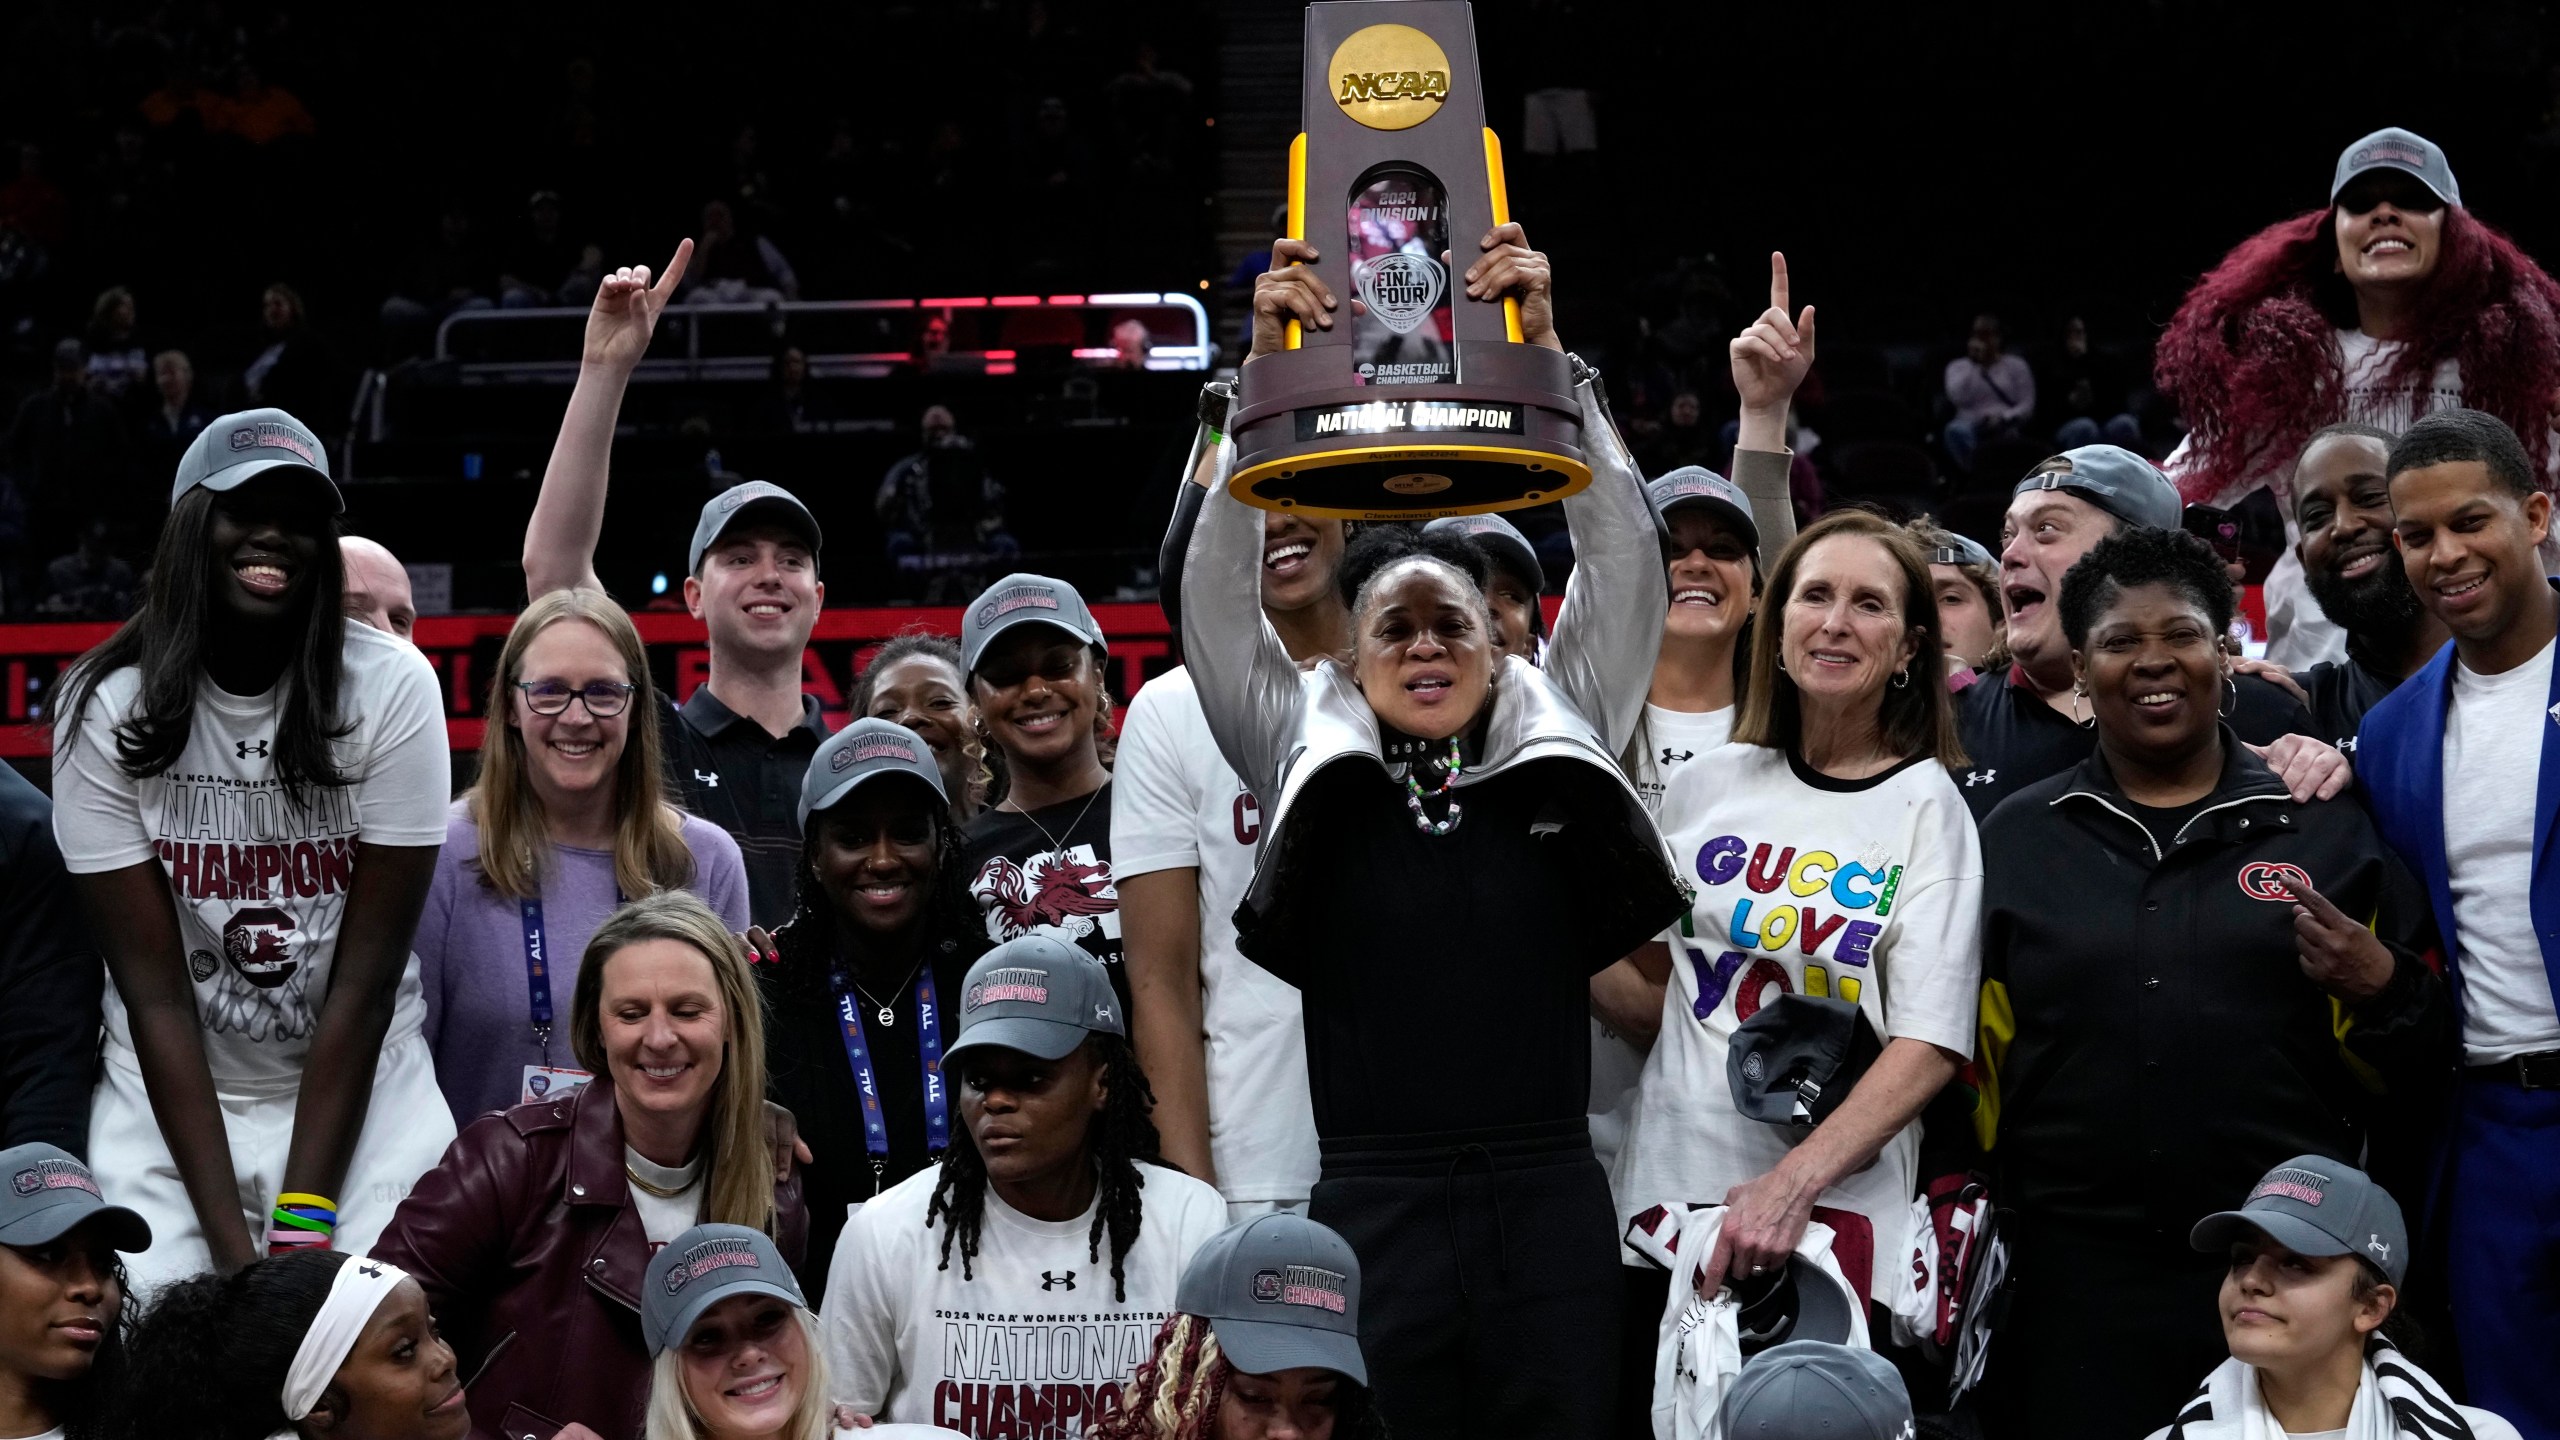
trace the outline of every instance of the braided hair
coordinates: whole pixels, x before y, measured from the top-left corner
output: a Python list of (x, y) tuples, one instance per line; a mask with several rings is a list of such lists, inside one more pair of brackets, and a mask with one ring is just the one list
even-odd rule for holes
[[(1149, 1115), (1155, 1098), (1130, 1042), (1122, 1036), (1094, 1032), (1083, 1042), (1087, 1054), (1103, 1070), (1107, 1096), (1102, 1110), (1088, 1122), (1087, 1147), (1099, 1175), (1099, 1198), (1089, 1236), (1089, 1258), (1098, 1264), (1107, 1231), (1115, 1303), (1126, 1303), (1124, 1257), (1137, 1240), (1143, 1216), (1141, 1162), (1161, 1162), (1160, 1136)], [(960, 1248), (964, 1280), (973, 1278), (971, 1263), (978, 1253), (988, 1179), (983, 1160), (966, 1125), (955, 1126), (952, 1143), (942, 1165), (925, 1222), (929, 1228), (946, 1215), (950, 1221), (942, 1233), (940, 1269), (948, 1270), (955, 1238)]]
[[(1210, 1320), (1177, 1312), (1160, 1327), (1151, 1355), (1123, 1389), (1121, 1406), (1100, 1417), (1088, 1434), (1095, 1440), (1215, 1440), (1219, 1411), (1235, 1368), (1220, 1349)], [(1371, 1404), (1369, 1390), (1344, 1375), (1333, 1396), (1333, 1434), (1341, 1440), (1386, 1440), (1386, 1427)]]
[(128, 1337), (124, 1382), (109, 1399), (108, 1434), (169, 1440), (258, 1440), (295, 1427), (283, 1412), (281, 1395), (290, 1365), (348, 1256), (342, 1252), (309, 1250), (257, 1261), (230, 1274), (204, 1273), (162, 1288)]

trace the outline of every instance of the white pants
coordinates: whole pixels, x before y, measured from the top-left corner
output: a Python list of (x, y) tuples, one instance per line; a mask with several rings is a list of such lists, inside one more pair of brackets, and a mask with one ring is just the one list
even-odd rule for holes
[[(111, 1041), (93, 1104), (88, 1159), (106, 1202), (135, 1209), (150, 1225), (154, 1240), (148, 1251), (126, 1257), (131, 1289), (137, 1296), (210, 1268), (211, 1256), (202, 1228), (153, 1113), (135, 1055)], [(376, 1070), (368, 1114), (339, 1191), (340, 1215), (331, 1248), (358, 1255), (368, 1253), (419, 1176), (438, 1163), (457, 1132), (435, 1081), (431, 1054), (422, 1036), (412, 1028), (387, 1039)], [(297, 1093), (235, 1094), (216, 1086), (239, 1190), (240, 1221), (250, 1236), (263, 1244), (268, 1214), (281, 1187), (295, 1120)]]

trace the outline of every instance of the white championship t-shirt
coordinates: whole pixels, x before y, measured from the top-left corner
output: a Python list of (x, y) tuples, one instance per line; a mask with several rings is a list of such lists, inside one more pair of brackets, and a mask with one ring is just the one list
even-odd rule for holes
[[(1733, 707), (1703, 712), (1676, 711), (1648, 704), (1636, 738), (1645, 748), (1631, 778), (1658, 825), (1668, 831), (1703, 807), (1707, 798), (1695, 777), (1703, 773), (1696, 760), (1725, 744), (1731, 735)], [(1617, 1032), (1595, 1015), (1591, 1019), (1592, 1079), (1588, 1111), (1594, 1154), (1605, 1170), (1614, 1166), (1630, 1122), (1637, 1088), (1649, 1047)]]
[[(1727, 1072), (1729, 1038), (1768, 998), (1788, 992), (1854, 999), (1883, 1041), (1911, 1037), (1969, 1057), (1973, 1047), (1980, 971), (1978, 934), (1982, 871), (1975, 825), (1945, 769), (1926, 757), (1870, 781), (1838, 781), (1797, 766), (1783, 749), (1733, 743), (1688, 763), (1706, 801), (1664, 831), (1694, 898), (1690, 917), (1666, 937), (1674, 957), (1662, 1028), (1647, 1061), (1627, 1138), (1611, 1176), (1620, 1227), (1654, 1204), (1722, 1203), (1731, 1187), (1769, 1172), (1804, 1132), (1743, 1117), (1733, 1105)], [(1887, 1143), (1873, 1162), (1823, 1193), (1819, 1204), (1855, 1211), (1869, 1219), (1879, 1260), (1904, 1254), (1918, 1143), (1917, 1122)], [(1870, 1293), (1888, 1303), (1895, 1292), (1879, 1264)]]
[(1239, 953), (1233, 916), (1250, 886), (1263, 819), (1257, 804), (1215, 746), (1188, 671), (1178, 668), (1145, 683), (1129, 707), (1115, 761), (1111, 842), (1114, 879), (1192, 866), (1199, 870), (1200, 961), (1211, 1154), (1219, 1189), (1231, 1202), (1306, 1201), (1320, 1169), (1306, 1064), (1300, 993)]
[(2553, 667), (2555, 646), (2547, 644), (2534, 658), (2499, 675), (2482, 675), (2457, 661), (2443, 744), (2444, 836), (2459, 956), (2465, 1060), (2470, 1065), (2492, 1064), (2521, 1054), (2560, 1049), (2560, 1018), (2530, 909), (2538, 775)]
[(852, 1216), (838, 1239), (820, 1322), (838, 1401), (874, 1418), (951, 1427), (979, 1439), (1072, 1440), (1107, 1406), (1117, 1409), (1120, 1389), (1150, 1355), (1155, 1335), (1171, 1312), (1181, 1272), (1197, 1248), (1226, 1225), (1226, 1205), (1214, 1189), (1177, 1171), (1141, 1163), (1143, 1213), (1138, 1238), (1123, 1261), (1126, 1300), (1114, 1300), (1107, 1229), (1097, 1262), (1091, 1252), (1092, 1209), (1063, 1223), (1030, 1219), (988, 1189), (978, 1252), (965, 1269), (956, 1239), (947, 1270), (942, 1265), (942, 1220), (925, 1222), (942, 1167), (929, 1167), (874, 1198)]
[[(268, 1088), (297, 1081), (328, 984), (357, 845), (436, 847), (443, 842), (452, 771), (435, 672), (417, 649), (352, 620), (346, 624), (340, 713), (354, 725), (333, 747), (349, 786), (311, 788), (297, 801), (276, 774), (273, 757), (284, 682), (263, 696), (239, 698), (202, 681), (187, 744), (166, 772), (137, 780), (119, 768), (113, 728), (125, 719), (140, 687), (137, 669), (120, 669), (101, 680), (74, 735), (67, 717), (56, 721), (53, 824), (66, 867), (73, 874), (102, 873), (158, 859), (175, 895), (211, 1075), (215, 1080)], [(416, 1032), (425, 1014), (415, 957), (401, 978), (391, 1033)], [(109, 1043), (133, 1050), (126, 1010), (110, 977), (103, 1006)]]

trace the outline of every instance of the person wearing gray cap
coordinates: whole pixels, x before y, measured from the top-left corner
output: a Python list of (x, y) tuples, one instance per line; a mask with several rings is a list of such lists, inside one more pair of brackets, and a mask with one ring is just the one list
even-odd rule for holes
[(139, 1289), (212, 1264), (236, 1268), (267, 1247), (368, 1247), (416, 1177), (435, 1164), (454, 1131), (435, 1084), (411, 942), (443, 837), (451, 776), (440, 681), (417, 649), (343, 616), (338, 494), (321, 440), (289, 413), (265, 408), (220, 417), (181, 456), (145, 603), (113, 636), (73, 664), (52, 711), (56, 838), (107, 965), (106, 1044), (90, 1119), (89, 1156), (114, 1200), (144, 1214), (160, 1242), (132, 1264)]
[(2489, 1410), (2455, 1404), (2441, 1385), (2395, 1344), (2396, 1318), (2410, 1258), (2410, 1237), (2397, 1202), (2361, 1170), (2331, 1157), (2303, 1154), (2267, 1171), (2240, 1208), (2211, 1214), (2194, 1225), (2189, 1242), (2197, 1252), (2228, 1257), (2216, 1304), (2229, 1355), (2153, 1440), (2243, 1440), (2256, 1436), (2337, 1434), (2355, 1440), (2519, 1440), (2517, 1427)]
[[(2546, 489), (2555, 456), (2549, 401), (2560, 389), (2560, 282), (2468, 207), (2443, 149), (2424, 138), (2394, 126), (2347, 144), (2328, 173), (2327, 205), (2283, 219), (2241, 242), (2192, 288), (2157, 345), (2156, 382), (2191, 430), (2167, 464), (2186, 500), (2227, 507), (2264, 485), (2285, 499), (2286, 472), (2317, 429), (2348, 420), (2399, 433), (2423, 415), (2458, 405), (2493, 413), (2522, 437)], [(2266, 581), (2270, 660), (2291, 670), (2344, 657), (2344, 634), (2313, 603), (2290, 543)], [(2560, 570), (2560, 543), (2544, 549), (2545, 570)], [(2288, 517), (2288, 542), (2300, 538)]]
[(1202, 1245), (1184, 1271), (1172, 1315), (1156, 1333), (1150, 1358), (1132, 1382), (1126, 1404), (1088, 1432), (1088, 1440), (1275, 1440), (1325, 1435), (1330, 1440), (1372, 1440), (1387, 1433), (1371, 1402), (1359, 1333), (1361, 1277), (1358, 1259), (1338, 1233), (1301, 1215), (1277, 1212), (1235, 1224)]
[(1921, 517), (1906, 524), (1927, 553), (1938, 612), (1940, 634), (1950, 666), (1950, 686), (1969, 684), (1987, 657), (2003, 647), (2004, 618), (1998, 583), (1998, 562), (1981, 543)]
[[(739, 1225), (704, 1224), (679, 1234), (651, 1258), (641, 1291), (641, 1323), (653, 1364), (642, 1440), (831, 1440), (849, 1407), (837, 1407), (817, 1318), (776, 1246), (762, 1231)], [(934, 1425), (867, 1425), (850, 1433), (872, 1440), (925, 1440), (966, 1434)], [(580, 1426), (568, 1440), (594, 1440), (594, 1433)]]
[(0, 1150), (0, 1434), (58, 1440), (67, 1432), (88, 1440), (104, 1399), (97, 1380), (116, 1371), (127, 1298), (121, 1252), (147, 1251), (152, 1239), (148, 1225), (134, 1211), (105, 1204), (88, 1169), (70, 1154), (50, 1144), (34, 1143)]
[[(688, 698), (661, 691), (657, 713), (668, 777), (687, 810), (724, 828), (738, 842), (750, 884), (750, 913), (756, 925), (777, 926), (790, 916), (797, 884), (800, 836), (793, 814), (801, 777), (827, 728), (816, 698), (802, 692), (803, 659), (826, 594), (819, 577), (821, 529), (807, 506), (783, 487), (752, 480), (727, 488), (704, 504), (692, 530), (682, 591), (687, 610), (705, 626), (709, 653), (708, 680)], [(527, 528), (522, 557), (529, 599), (566, 588), (604, 589), (593, 568), (606, 502), (611, 447), (622, 394), (647, 348), (658, 317), (681, 282), (694, 248), (688, 238), (654, 281), (649, 266), (624, 267), (604, 276), (589, 316), (579, 373)]]
[(1492, 573), (1485, 592), (1494, 623), (1493, 642), (1498, 654), (1517, 654), (1535, 664), (1546, 634), (1545, 615), (1540, 599), (1545, 587), (1544, 571), (1526, 537), (1502, 515), (1491, 514), (1471, 516), (1445, 516), (1430, 521), (1422, 527), (1424, 534), (1452, 533), (1473, 542), (1487, 556)]
[(1910, 1440), (1916, 1431), (1914, 1412), (1904, 1381), (1890, 1362), (1869, 1349), (1802, 1339), (1773, 1346), (1748, 1360), (1721, 1401), (1722, 1434), (1729, 1440)]
[[(961, 1032), (946, 1056), (958, 1113), (948, 1156), (867, 1203), (845, 1225), (831, 1269), (821, 1322), (837, 1398), (868, 1414), (988, 1433), (989, 1418), (1037, 1407), (1069, 1435), (1103, 1415), (1147, 1356), (1140, 1325), (1171, 1311), (1184, 1265), (1225, 1223), (1225, 1204), (1211, 1186), (1159, 1164), (1147, 1082), (1126, 1039), (1125, 1013), (1099, 961), (1056, 936), (1031, 935), (997, 946), (971, 967), (956, 999)], [(1030, 1371), (1009, 1357), (1037, 1355), (1046, 1363)]]
[(1105, 966), (1123, 1005), (1128, 999), (1118, 898), (1111, 866), (1112, 776), (1103, 759), (1101, 738), (1113, 701), (1105, 680), (1106, 640), (1077, 588), (1053, 577), (1018, 572), (999, 579), (971, 600), (962, 612), (959, 650), (987, 744), (1002, 756), (1009, 786), (1003, 799), (971, 819), (963, 834), (962, 860), (970, 892), (982, 907), (987, 937), (999, 942), (1030, 934), (1048, 934), (1084, 948)]
[[(2121, 447), (2094, 444), (2047, 458), (2016, 484), (2003, 524), (1999, 556), (2006, 639), (2013, 662), (2004, 670), (1982, 675), (1957, 697), (1958, 722), (1969, 763), (1954, 773), (1961, 793), (1977, 822), (2016, 791), (2080, 763), (2094, 748), (2087, 699), (2079, 692), (2058, 603), (2066, 573), (2102, 539), (2129, 527), (2179, 528), (2183, 511), (2176, 489), (2155, 464)], [(2225, 718), (2236, 735), (2267, 758), (2297, 800), (2333, 797), (2352, 779), (2343, 756), (2314, 737), (2315, 721), (2295, 696), (2256, 676), (2239, 675), (2225, 699)]]
[(811, 1217), (810, 1240), (799, 1273), (810, 1291), (823, 1294), (835, 1245), (848, 1211), (940, 1160), (951, 1144), (955, 1110), (945, 1075), (945, 1051), (955, 1037), (966, 970), (989, 947), (958, 861), (958, 826), (951, 818), (934, 752), (918, 733), (883, 719), (857, 719), (821, 745), (803, 783), (800, 810), (806, 841), (797, 909), (791, 921), (773, 932), (751, 927), (745, 934), (763, 993), (769, 1096), (793, 1113), (814, 1157), (799, 1170)]

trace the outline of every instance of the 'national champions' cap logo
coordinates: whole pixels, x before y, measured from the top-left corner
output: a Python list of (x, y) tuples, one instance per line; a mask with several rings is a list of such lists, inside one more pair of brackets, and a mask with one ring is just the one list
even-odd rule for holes
[(666, 1280), (666, 1292), (671, 1295), (679, 1294), (693, 1282), (724, 1269), (734, 1267), (761, 1269), (761, 1262), (752, 1246), (747, 1241), (723, 1239), (706, 1241), (688, 1249), (670, 1271)]
[(2330, 1177), (2303, 1168), (2283, 1168), (2269, 1173), (2248, 1197), (2249, 1202), (2268, 1197), (2284, 1198), (2315, 1207), (2323, 1202)]
[(1397, 335), (1410, 334), (1422, 324), (1439, 300), (1445, 285), (1445, 273), (1437, 261), (1425, 256), (1396, 252), (1367, 261), (1356, 267), (1356, 289), (1373, 317)]
[(285, 426), (271, 422), (233, 428), (228, 437), (229, 448), (235, 452), (263, 448), (279, 448), (288, 451), (307, 464), (318, 465), (312, 445), (305, 437)]
[(11, 1190), (19, 1196), (31, 1195), (45, 1190), (76, 1189), (101, 1199), (99, 1188), (87, 1170), (73, 1163), (57, 1160), (40, 1160), (30, 1167), (17, 1171), (11, 1178)]
[(1027, 967), (1006, 967), (989, 971), (982, 981), (969, 987), (964, 997), (964, 1011), (973, 1011), (986, 1005), (1009, 1001), (1016, 1001), (1044, 1005), (1048, 1002), (1047, 970)]
[(921, 763), (913, 746), (891, 737), (869, 737), (855, 742), (842, 753), (846, 764), (865, 762), (877, 759), (887, 759), (910, 763)]
[(1062, 608), (1059, 599), (1047, 586), (1022, 585), (1009, 588), (989, 597), (976, 614), (976, 623), (983, 628), (1005, 615), (1024, 608), (1034, 608), (1056, 611)]
[(1347, 1278), (1344, 1274), (1313, 1266), (1291, 1265), (1259, 1270), (1253, 1278), (1253, 1296), (1258, 1303), (1303, 1306), (1321, 1309), (1337, 1314), (1347, 1313)]

